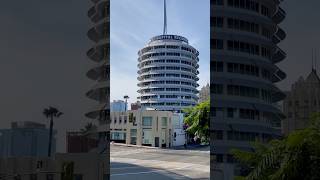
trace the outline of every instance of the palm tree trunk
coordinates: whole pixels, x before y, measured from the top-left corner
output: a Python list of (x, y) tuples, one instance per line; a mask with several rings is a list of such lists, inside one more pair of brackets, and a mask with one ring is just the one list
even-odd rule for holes
[(51, 114), (50, 127), (49, 138), (48, 153), (48, 157), (52, 156), (51, 155), (51, 151), (52, 139), (53, 123), (53, 117)]

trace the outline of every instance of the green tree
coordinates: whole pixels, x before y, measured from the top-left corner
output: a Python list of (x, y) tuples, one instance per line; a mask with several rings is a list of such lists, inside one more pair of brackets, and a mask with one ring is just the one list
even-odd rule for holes
[(59, 118), (63, 113), (58, 110), (59, 109), (52, 107), (48, 107), (50, 108), (46, 108), (43, 110), (43, 114), (47, 117), (45, 118), (50, 118), (50, 125), (49, 138), (48, 153), (48, 157), (52, 156), (51, 155), (52, 138), (53, 128), (53, 119), (55, 118)]
[(320, 117), (318, 113), (317, 115), (313, 116), (311, 124), (308, 128), (292, 132), (286, 137), (280, 140), (274, 140), (266, 145), (256, 143), (254, 147), (254, 152), (246, 152), (238, 150), (233, 150), (233, 153), (236, 159), (238, 159), (241, 164), (246, 166), (249, 170), (249, 174), (243, 179), (250, 180), (313, 180), (320, 179)]
[(209, 132), (210, 114), (210, 101), (208, 100), (203, 102), (196, 105), (197, 106), (187, 108), (182, 111), (185, 113), (184, 123), (188, 124), (187, 132), (201, 138), (202, 142), (209, 142), (210, 130)]

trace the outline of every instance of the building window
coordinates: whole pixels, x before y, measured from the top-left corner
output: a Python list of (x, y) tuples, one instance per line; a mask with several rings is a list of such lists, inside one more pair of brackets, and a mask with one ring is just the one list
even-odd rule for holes
[(211, 39), (210, 42), (211, 47), (213, 47), (213, 49), (217, 49), (220, 50), (224, 49), (223, 40), (221, 39)]
[(145, 126), (152, 126), (152, 117), (143, 117), (142, 120), (142, 125)]
[(223, 140), (223, 131), (221, 130), (215, 130), (214, 132), (213, 130), (214, 140)]
[(222, 28), (224, 25), (224, 18), (222, 17), (212, 17), (210, 20), (211, 26), (216, 27)]
[(210, 89), (212, 94), (223, 94), (223, 84), (212, 84)]
[(223, 154), (216, 154), (216, 162), (221, 163), (223, 162)]
[(210, 65), (211, 65), (211, 69), (215, 72), (223, 72), (223, 62), (213, 61), (212, 61)]
[(127, 116), (124, 116), (124, 124), (128, 123), (127, 122)]
[(162, 116), (161, 121), (162, 126), (167, 126), (167, 117), (163, 117)]
[(232, 108), (227, 108), (227, 117), (229, 118), (233, 118), (234, 116), (234, 109)]
[(117, 117), (115, 115), (114, 120), (114, 124), (118, 123), (117, 122)]

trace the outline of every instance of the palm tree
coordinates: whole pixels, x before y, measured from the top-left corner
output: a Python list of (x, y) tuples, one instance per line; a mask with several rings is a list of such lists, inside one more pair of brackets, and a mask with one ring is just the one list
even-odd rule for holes
[(246, 177), (242, 177), (242, 179), (253, 180), (298, 180), (302, 179), (307, 180), (311, 180), (320, 179), (320, 118), (319, 114), (313, 117), (311, 125), (307, 128), (301, 130), (297, 130), (291, 133), (286, 137), (280, 140), (273, 140), (267, 145), (256, 145), (253, 152), (246, 152), (237, 150), (233, 150), (233, 153), (237, 159), (249, 169), (249, 173)]
[(59, 118), (63, 113), (61, 112), (56, 108), (50, 106), (49, 108), (45, 108), (43, 111), (43, 114), (47, 117), (45, 118), (50, 118), (50, 127), (49, 138), (48, 153), (48, 157), (52, 156), (51, 155), (52, 138), (53, 128), (53, 118)]
[(80, 129), (80, 130), (84, 137), (85, 136), (89, 135), (91, 134), (96, 131), (97, 131), (97, 126), (94, 124), (90, 122), (91, 123), (87, 123), (84, 127), (85, 128)]

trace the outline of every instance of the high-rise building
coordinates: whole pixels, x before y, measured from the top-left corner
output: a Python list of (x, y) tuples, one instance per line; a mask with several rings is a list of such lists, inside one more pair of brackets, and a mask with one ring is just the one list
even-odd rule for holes
[(87, 55), (91, 61), (95, 62), (95, 64), (87, 73), (87, 77), (92, 80), (95, 81), (95, 85), (86, 93), (87, 97), (94, 100), (98, 102), (98, 105), (91, 110), (85, 114), (89, 118), (94, 119), (98, 119), (101, 123), (105, 123), (103, 119), (101, 119), (101, 112), (105, 110), (107, 113), (109, 110), (109, 96), (110, 86), (109, 82), (110, 68), (110, 42), (109, 38), (110, 24), (109, 17), (110, 7), (109, 0), (90, 0), (95, 4), (88, 10), (88, 15), (91, 20), (94, 26), (89, 30), (87, 34), (90, 40), (94, 42), (94, 46), (87, 51)]
[[(109, 37), (110, 27), (110, 0), (90, 0), (93, 4), (91, 8), (88, 11), (88, 16), (92, 22), (92, 26), (87, 33), (88, 38), (94, 43), (92, 48), (87, 51), (87, 57), (96, 64), (86, 73), (87, 77), (95, 82), (95, 84), (86, 94), (87, 97), (97, 102), (97, 105), (84, 115), (87, 117), (99, 121), (98, 134), (98, 148), (100, 152), (109, 152), (110, 146), (109, 140), (110, 134), (110, 130), (109, 125), (110, 121), (109, 117), (110, 113), (110, 97), (109, 99), (110, 91), (110, 41)], [(110, 158), (109, 153), (106, 153), (106, 161), (109, 162)], [(109, 180), (110, 174), (109, 167), (107, 167), (107, 176)]]
[(315, 113), (320, 112), (320, 79), (315, 69), (313, 69), (306, 79), (300, 76), (299, 80), (292, 85), (291, 90), (286, 93), (287, 94), (286, 98), (283, 103), (283, 110), (286, 117), (283, 121), (282, 126), (282, 133), (287, 136), (291, 131), (302, 129), (307, 127), (310, 123), (311, 116)]
[(125, 101), (121, 100), (112, 100), (114, 101), (110, 103), (110, 111), (113, 112), (123, 112), (127, 110), (127, 103)]
[(277, 25), (285, 19), (286, 15), (285, 11), (280, 6), (280, 0), (212, 0), (211, 3), (211, 71), (211, 121), (210, 125), (212, 144), (211, 155), (216, 164), (222, 163), (233, 162), (233, 158), (230, 154), (230, 149), (252, 150), (250, 142), (257, 140), (261, 142), (266, 142), (271, 139), (280, 136), (280, 123), (283, 115), (277, 105), (277, 102), (285, 98), (285, 94), (273, 84), (285, 79), (286, 74), (275, 65), (286, 58), (286, 53), (277, 46), (279, 42), (285, 39), (286, 33)]
[(180, 112), (184, 107), (193, 106), (198, 102), (197, 92), (198, 93), (197, 87), (200, 85), (197, 84), (199, 71), (198, 72), (199, 52), (188, 43), (188, 39), (184, 37), (176, 35), (167, 35), (166, 24), (166, 11), (165, 14), (164, 30), (163, 35), (156, 36), (152, 38), (147, 45), (138, 52), (139, 57), (138, 60), (138, 76), (139, 84), (138, 82), (141, 104), (142, 108), (153, 108), (157, 110), (176, 111)]
[[(15, 157), (23, 157), (21, 156), (30, 157), (45, 157), (47, 156), (49, 141), (49, 129), (44, 126), (46, 125), (34, 122), (25, 121), (21, 122), (13, 122), (11, 125), (11, 129), (0, 129), (0, 158)], [(56, 149), (56, 140), (55, 136), (56, 132), (54, 129), (53, 134), (52, 147), (51, 152), (55, 153)]]

